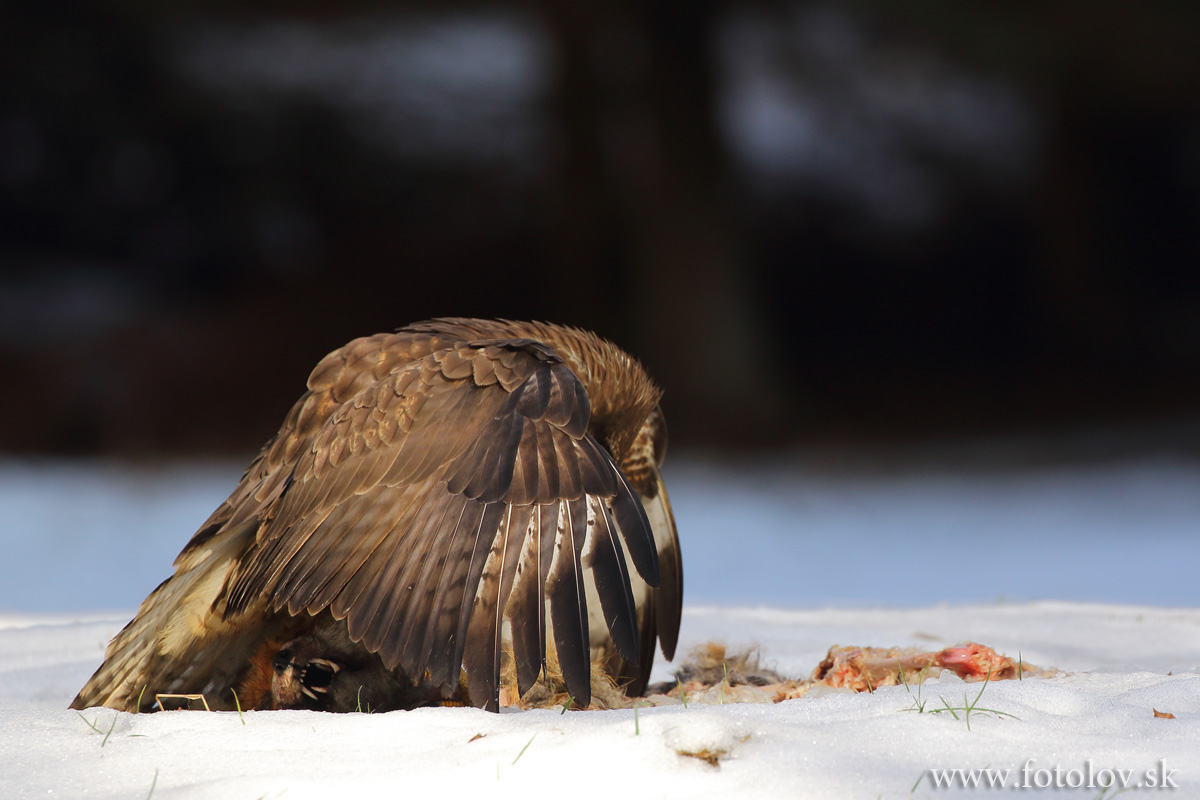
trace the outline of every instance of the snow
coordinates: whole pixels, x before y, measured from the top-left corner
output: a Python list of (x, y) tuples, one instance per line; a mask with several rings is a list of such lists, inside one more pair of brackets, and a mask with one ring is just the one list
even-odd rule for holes
[[(239, 477), (240, 465), (0, 462), (1, 544), (9, 562), (0, 596), (0, 797), (325, 798), (350, 794), (486, 796), (779, 797), (843, 798), (975, 796), (984, 789), (933, 787), (930, 769), (1008, 769), (1007, 783), (1085, 783), (1063, 796), (1101, 797), (1097, 781), (1127, 769), (1132, 783), (1168, 774), (1178, 797), (1200, 797), (1200, 611), (1194, 598), (1200, 466), (1166, 457), (1007, 469), (859, 469), (793, 461), (720, 468), (713, 462), (681, 458), (666, 475), (685, 547), (686, 597), (680, 652), (710, 640), (760, 648), (764, 665), (792, 675), (808, 675), (832, 645), (941, 647), (969, 639), (1062, 673), (1054, 677), (988, 683), (981, 697), (969, 721), (932, 708), (970, 704), (982, 687), (946, 673), (920, 688), (880, 687), (871, 695), (824, 690), (778, 704), (699, 704), (598, 712), (527, 711), (496, 714), (457, 708), (347, 715), (289, 712), (126, 714), (98, 708), (79, 714), (64, 707), (100, 661), (104, 645), (166, 573), (178, 548)], [(717, 767), (679, 752), (719, 754)], [(668, 679), (671, 666), (659, 661), (654, 679)]]

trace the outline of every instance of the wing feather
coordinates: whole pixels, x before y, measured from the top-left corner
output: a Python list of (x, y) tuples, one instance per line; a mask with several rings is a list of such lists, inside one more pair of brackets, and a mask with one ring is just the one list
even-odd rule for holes
[[(536, 464), (538, 483), (538, 496), (545, 498), (557, 498), (563, 496), (560, 481), (560, 465), (555, 444), (555, 430), (541, 426), (533, 426), (536, 433), (536, 462), (533, 457), (525, 458), (526, 465)], [(530, 455), (523, 451), (522, 456)]]
[(581, 552), (586, 534), (586, 500), (582, 497), (564, 503), (566, 512), (560, 519), (560, 531), (555, 547), (555, 553), (546, 587), (557, 654), (565, 683), (578, 706), (586, 708), (591, 702), (589, 635), (585, 588), (583, 582)]
[(615, 495), (611, 503), (613, 515), (631, 559), (639, 575), (651, 586), (657, 587), (660, 583), (658, 557), (654, 534), (641, 500), (635, 495), (627, 480), (618, 472), (618, 484)]
[[(660, 474), (656, 474), (658, 489), (656, 496), (646, 504), (656, 512), (655, 530), (660, 572), (660, 583), (655, 596), (661, 648), (666, 659), (670, 660), (674, 658), (681, 623), (683, 594), (683, 567), (679, 540), (669, 499)], [(663, 522), (659, 523), (657, 518), (661, 518)]]
[[(440, 541), (453, 533), (431, 525), (434, 519), (445, 516), (444, 503), (450, 502), (454, 496), (448, 496), (434, 488), (433, 497), (416, 506), (412, 519), (405, 527), (403, 538), (412, 542), (406, 554), (389, 565), (386, 575), (374, 581), (366, 596), (369, 604), (364, 604), (363, 610), (355, 609), (351, 611), (372, 617), (364, 643), (373, 652), (379, 652), (387, 666), (392, 667), (400, 662), (400, 625), (414, 601), (416, 583), (421, 575), (438, 558)], [(404, 664), (405, 670), (411, 672), (418, 669), (417, 664)]]
[(465, 638), (463, 666), (467, 673), (469, 697), (472, 705), (494, 711), (498, 710), (498, 699), (500, 644), (499, 628), (496, 612), (500, 605), (501, 573), (507, 537), (503, 532), (494, 539), (482, 572), (477, 595), (473, 601)]
[[(495, 558), (493, 553), (498, 542), (496, 532), (506, 510), (504, 505), (497, 503), (487, 504), (474, 540), (459, 606), (459, 615), (455, 649), (452, 657), (451, 674), (457, 671), (457, 666), (472, 655), (472, 660), (486, 652), (478, 641), (472, 645), (469, 627), (475, 607), (475, 599), (479, 594), (490, 590), (491, 585), (495, 584), (498, 592), (498, 581), (489, 581), (489, 587), (480, 587), (488, 560)], [(488, 683), (498, 671), (498, 660), (489, 667), (476, 664), (474, 671), (467, 664), (469, 692), (473, 703), (484, 704), (495, 692), (495, 688)]]
[[(331, 550), (329, 557), (337, 567), (327, 571), (327, 577), (322, 577), (324, 573), (313, 570), (296, 592), (302, 596), (311, 596), (306, 607), (317, 609), (330, 608), (335, 618), (344, 619), (346, 606), (335, 605), (335, 601), (352, 604), (357, 596), (349, 588), (351, 582), (367, 562), (375, 557), (376, 552), (396, 531), (395, 520), (388, 520), (387, 492), (377, 492), (376, 502), (371, 502), (371, 507), (375, 512), (365, 519), (370, 526), (360, 537), (344, 536), (335, 540), (335, 549)], [(370, 502), (365, 494), (363, 502)]]
[(617, 537), (606, 501), (589, 498), (588, 508), (589, 518), (588, 542), (585, 551), (588, 557), (584, 564), (591, 569), (604, 617), (616, 648), (624, 659), (631, 664), (639, 664), (639, 649), (636, 610), (624, 552)]
[(506, 604), (510, 595), (534, 509), (509, 505), (485, 566), (467, 630), (463, 662), (468, 674), (468, 688), (472, 704), (492, 710), (498, 710), (498, 694), (502, 625)]
[[(365, 631), (366, 620), (360, 610), (351, 621), (351, 612), (364, 606), (364, 594), (379, 581), (379, 566), (393, 560), (406, 558), (417, 543), (417, 537), (407, 536), (405, 525), (411, 521), (411, 514), (404, 514), (396, 517), (376, 534), (378, 542), (368, 551), (363, 547), (363, 560), (347, 577), (345, 584), (334, 592), (332, 586), (323, 593), (320, 601), (329, 600), (329, 608), (335, 618), (348, 620), (352, 640), (360, 641)], [(478, 509), (461, 501), (462, 509), (459, 516), (466, 517)]]
[[(441, 625), (452, 626), (455, 609), (444, 608), (452, 584), (457, 582), (456, 574), (461, 574), (465, 580), (465, 572), (460, 572), (460, 566), (468, 562), (470, 538), (457, 536), (455, 527), (442, 528), (446, 534), (432, 547), (438, 559), (426, 565), (414, 580), (409, 603), (403, 614), (402, 621), (394, 620), (392, 624), (397, 630), (396, 638), (400, 649), (402, 663), (426, 664), (428, 649), (432, 649), (432, 639), (436, 636), (440, 616), (451, 617), (450, 622), (441, 621)], [(510, 507), (505, 510), (511, 516), (512, 511)], [(480, 532), (486, 538), (486, 532)]]
[(514, 660), (518, 682), (518, 694), (523, 695), (531, 687), (544, 667), (545, 657), (545, 609), (538, 563), (543, 522), (548, 517), (547, 506), (538, 506), (533, 508), (529, 524), (529, 533), (524, 543), (514, 579), (514, 583), (505, 608), (505, 616), (510, 620)]

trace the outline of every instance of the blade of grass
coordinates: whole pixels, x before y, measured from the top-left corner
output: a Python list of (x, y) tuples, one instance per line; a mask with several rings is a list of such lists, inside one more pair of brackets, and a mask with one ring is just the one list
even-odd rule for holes
[(240, 704), (240, 700), (235, 689), (231, 689), (235, 700), (235, 704), (239, 717), (244, 727), (246, 725)]
[(515, 765), (532, 743), (535, 738), (537, 734), (535, 733), (519, 752), (512, 762), (512, 766), (516, 766)]
[(77, 711), (78, 716), (94, 731), (99, 734), (103, 733), (94, 723), (93, 721), (89, 721), (82, 713)]
[[(944, 698), (940, 698), (945, 708), (944, 710), (949, 711), (956, 720), (960, 719), (959, 718), (954, 708), (952, 708)], [(965, 702), (965, 695), (964, 697), (964, 704)], [(968, 729), (969, 727), (969, 720), (968, 722)]]
[(101, 746), (102, 748), (106, 745), (114, 730), (118, 715), (118, 713), (114, 712), (113, 720), (108, 731), (105, 735), (102, 741)]

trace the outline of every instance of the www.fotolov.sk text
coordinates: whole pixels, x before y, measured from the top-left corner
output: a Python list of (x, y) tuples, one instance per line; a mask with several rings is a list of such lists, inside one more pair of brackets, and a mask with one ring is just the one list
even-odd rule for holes
[(999, 769), (991, 768), (969, 769), (958, 768), (946, 769), (931, 768), (926, 773), (933, 788), (991, 788), (1042, 789), (1047, 788), (1130, 789), (1179, 788), (1174, 770), (1167, 767), (1164, 759), (1145, 771), (1115, 768), (1096, 768), (1092, 759), (1087, 759), (1081, 767), (1067, 768), (1057, 765), (1050, 767), (1038, 767), (1035, 759), (1028, 759), (1020, 769)]

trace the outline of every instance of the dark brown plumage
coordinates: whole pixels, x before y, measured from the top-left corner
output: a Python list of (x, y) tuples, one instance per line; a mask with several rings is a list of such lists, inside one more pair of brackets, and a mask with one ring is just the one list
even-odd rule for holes
[(156, 589), (109, 646), (104, 663), (71, 705), (151, 710), (155, 693), (204, 693), (213, 708), (301, 707), (349, 710), (349, 682), (372, 686), (385, 707), (411, 707), (457, 693), (464, 677), (470, 704), (496, 709), (503, 638), (510, 636), (519, 690), (525, 692), (545, 669), (547, 648), (554, 647), (568, 689), (582, 708), (589, 704), (591, 656), (598, 656), (631, 694), (645, 690), (657, 638), (668, 660), (673, 656), (680, 619), (683, 577), (673, 518), (659, 471), (667, 443), (658, 390), (635, 359), (591, 333), (548, 324), (441, 318), (350, 342), (318, 363), (303, 394), (228, 499), (208, 518), (175, 561), (175, 574)]

